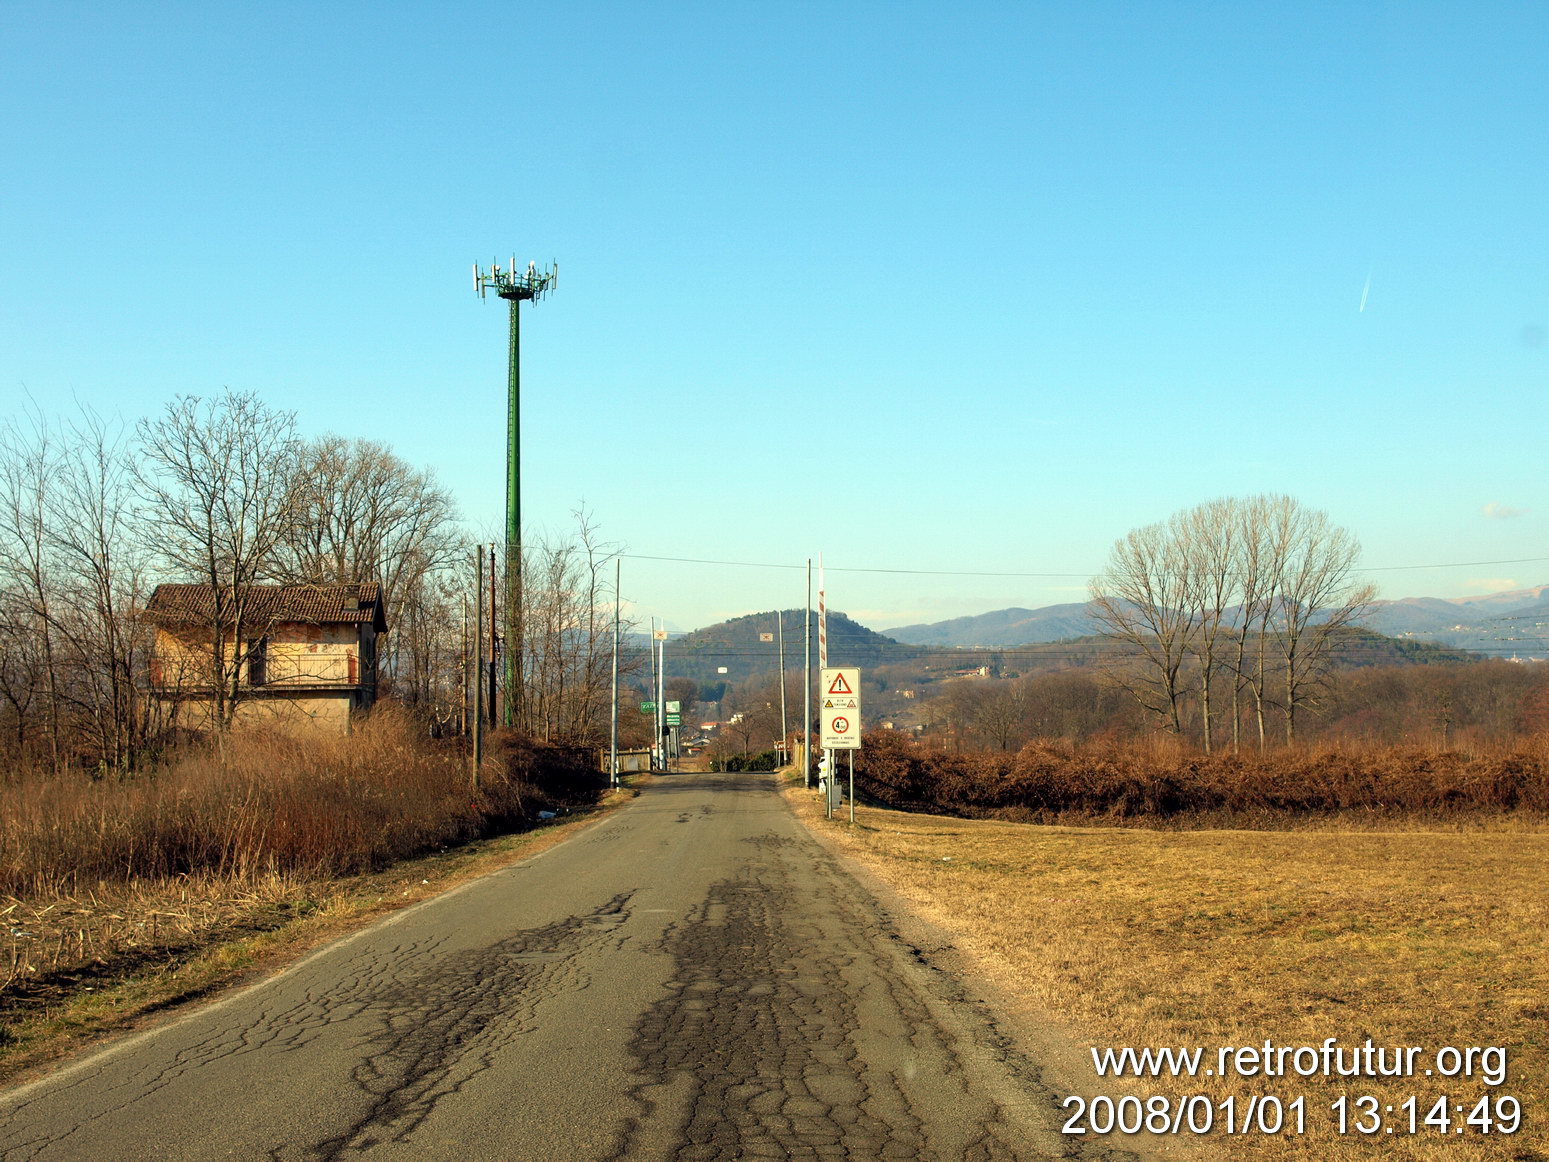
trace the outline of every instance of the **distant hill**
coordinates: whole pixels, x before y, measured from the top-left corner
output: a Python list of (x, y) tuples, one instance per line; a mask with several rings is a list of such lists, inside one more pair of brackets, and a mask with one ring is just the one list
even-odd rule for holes
[(901, 643), (946, 647), (994, 647), (1058, 641), (1100, 633), (1099, 626), (1087, 612), (1085, 602), (1052, 605), (1034, 610), (1016, 607), (933, 623), (911, 625), (888, 630), (889, 636)]
[[(1084, 603), (1066, 603), (1035, 609), (1013, 608), (877, 633), (836, 610), (828, 614), (830, 663), (873, 669), (886, 666), (896, 675), (915, 674), (926, 681), (983, 667), (993, 674), (1015, 674), (1097, 665), (1113, 658), (1124, 647), (1103, 635)], [(1342, 631), (1334, 662), (1337, 667), (1464, 663), (1491, 656), (1549, 658), (1549, 585), (1512, 592), (1460, 599), (1410, 598), (1375, 602), (1361, 626)], [(671, 638), (667, 644), (668, 674), (702, 683), (737, 683), (777, 672), (777, 643), (760, 641), (760, 635), (775, 632), (776, 614), (770, 611), (735, 618)], [(786, 669), (801, 668), (804, 608), (782, 611)], [(818, 665), (816, 614), (811, 628), (813, 665)]]
[[(1420, 597), (1375, 601), (1359, 624), (1381, 635), (1408, 641), (1428, 642), (1448, 649), (1466, 649), (1490, 656), (1549, 658), (1549, 588), (1549, 584), (1510, 592), (1451, 599)], [(908, 625), (887, 631), (893, 639), (911, 645), (952, 649), (1002, 649), (1082, 638), (1102, 632), (1084, 603), (1065, 603), (1034, 609), (1016, 607), (932, 623)]]
[[(1058, 640), (1028, 641), (1022, 633), (1080, 627), (1070, 612), (1085, 607), (1065, 604), (1041, 611), (1001, 610), (1006, 634), (1021, 639), (1010, 645), (947, 645), (906, 643), (868, 629), (842, 613), (829, 613), (830, 665), (857, 665), (868, 671), (887, 666), (896, 680), (911, 672), (926, 682), (985, 666), (991, 674), (1012, 675), (1101, 665), (1114, 659), (1126, 648), (1118, 641), (1091, 632), (1062, 635)], [(735, 684), (777, 672), (777, 643), (760, 641), (760, 634), (775, 632), (774, 611), (736, 617), (671, 639), (666, 646), (668, 674), (702, 683), (725, 682)], [(1410, 638), (1394, 638), (1362, 627), (1341, 630), (1333, 660), (1336, 667), (1469, 663), (1482, 655)], [(783, 611), (786, 669), (795, 671), (802, 666), (802, 626), (805, 610)], [(993, 624), (995, 614), (943, 623), (979, 622), (980, 631), (963, 630), (959, 639), (986, 638), (982, 627)], [(819, 664), (814, 614), (812, 644), (813, 666)], [(1046, 611), (1053, 615), (1043, 620), (1035, 616)]]
[(1409, 640), (1426, 641), (1449, 647), (1472, 650), (1494, 656), (1533, 658), (1549, 658), (1549, 586), (1536, 586), (1525, 589), (1456, 599), (1412, 598), (1375, 601), (1361, 623), (1381, 633)]
[[(667, 673), (701, 682), (724, 680), (734, 684), (751, 678), (779, 672), (778, 643), (760, 641), (760, 634), (777, 632), (775, 610), (743, 616), (702, 628), (667, 641)], [(872, 667), (915, 658), (920, 652), (861, 625), (841, 612), (829, 610), (827, 618), (829, 665)], [(786, 669), (798, 669), (803, 663), (803, 626), (805, 609), (782, 611)], [(819, 656), (817, 616), (812, 614), (811, 655), (815, 667)]]
[[(924, 671), (960, 671), (985, 664), (1000, 674), (1029, 674), (1072, 668), (1101, 666), (1121, 658), (1128, 648), (1116, 639), (1096, 634), (1054, 642), (1029, 643), (1013, 647), (920, 647), (911, 660)], [(1331, 657), (1334, 666), (1339, 669), (1378, 666), (1430, 664), (1463, 664), (1481, 661), (1481, 654), (1414, 640), (1392, 638), (1366, 629), (1353, 627), (1340, 630)]]

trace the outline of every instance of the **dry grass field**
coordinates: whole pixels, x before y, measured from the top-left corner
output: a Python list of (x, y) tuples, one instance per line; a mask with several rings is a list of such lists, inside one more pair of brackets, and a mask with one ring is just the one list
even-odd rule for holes
[(224, 758), (196, 748), (157, 772), (124, 779), (34, 773), (0, 779), (0, 1076), (66, 1046), (77, 1034), (119, 1026), (139, 1013), (225, 981), (255, 956), (255, 949), (327, 931), (430, 894), (480, 861), (542, 842), (535, 834), (479, 841), (532, 827), (541, 808), (563, 815), (596, 801), (601, 777), (569, 756), (513, 739), (495, 739), (478, 787), (471, 787), (465, 757), (454, 747), (429, 744), (403, 719), (382, 713), (349, 739), (303, 739), (258, 733), (232, 736)]
[[(956, 945), (1034, 1020), (1052, 1013), (1081, 1041), (1058, 1078), (1067, 1093), (1209, 1098), (1217, 1124), (1212, 1134), (1189, 1137), (1189, 1155), (1204, 1158), (1534, 1160), (1549, 1158), (1549, 827), (1500, 821), (1456, 829), (1241, 831), (1038, 826), (860, 808), (856, 826), (823, 820), (820, 802), (810, 791), (787, 791), (802, 818), (898, 892), (922, 916), (955, 934)], [(1095, 1074), (1090, 1047), (1205, 1047), (1198, 1073), (1218, 1064), (1221, 1047), (1321, 1046), (1333, 1036), (1341, 1047), (1419, 1047), (1412, 1077), (1299, 1077), (1287, 1057), (1288, 1078), (1162, 1077), (1118, 1084)], [(1286, 1103), (1302, 1095), (1305, 1133), (1262, 1133), (1228, 1137), (1220, 1131), (1225, 1099), (1235, 1096), (1234, 1116), (1241, 1118), (1251, 1097), (1273, 1094)], [(1473, 1077), (1424, 1076), (1445, 1047), (1503, 1049), (1507, 1075), (1494, 1087), (1485, 1084), (1486, 1058), (1476, 1056)], [(1490, 1114), (1510, 1114), (1509, 1095), (1521, 1104), (1520, 1130), (1484, 1134), (1465, 1117), (1487, 1095)], [(1353, 1103), (1360, 1095), (1376, 1096), (1384, 1123), (1373, 1134), (1358, 1131), (1372, 1122)], [(1463, 1111), (1424, 1124), (1442, 1094)], [(1330, 1103), (1349, 1094), (1344, 1136)], [(1414, 1134), (1403, 1101), (1417, 1098)], [(1200, 1124), (1206, 1111), (1198, 1101), (1189, 1107)]]

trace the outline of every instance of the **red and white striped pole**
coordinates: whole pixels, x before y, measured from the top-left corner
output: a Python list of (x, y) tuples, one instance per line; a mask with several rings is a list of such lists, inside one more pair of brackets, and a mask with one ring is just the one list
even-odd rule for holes
[[(818, 635), (819, 647), (819, 669), (821, 674), (828, 668), (828, 655), (826, 625), (826, 586), (822, 556), (820, 552), (819, 565), (819, 584), (818, 595), (819, 617)], [(824, 808), (825, 818), (832, 818), (833, 800), (832, 790), (835, 773), (833, 767), (833, 751), (825, 746), (823, 750), (822, 775), (820, 785), (824, 800)]]
[(826, 599), (824, 573), (822, 561), (822, 554), (820, 552), (818, 597), (819, 613), (819, 622), (818, 633), (820, 670), (828, 667), (828, 657), (826, 623)]

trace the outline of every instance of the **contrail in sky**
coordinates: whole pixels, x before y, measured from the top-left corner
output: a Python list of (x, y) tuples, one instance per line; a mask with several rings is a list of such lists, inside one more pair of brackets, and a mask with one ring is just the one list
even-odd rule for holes
[(1371, 271), (1370, 268), (1363, 289), (1358, 313), (1363, 313), (1367, 302), (1371, 284)]

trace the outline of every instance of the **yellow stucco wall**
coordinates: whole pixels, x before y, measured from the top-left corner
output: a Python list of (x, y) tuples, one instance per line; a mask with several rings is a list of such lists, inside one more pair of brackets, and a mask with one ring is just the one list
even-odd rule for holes
[[(375, 638), (370, 626), (285, 623), (271, 628), (263, 662), (263, 682), (246, 694), (235, 715), (236, 722), (348, 733), (353, 707), (370, 704), (375, 691), (368, 659), (375, 641), (362, 645), (362, 634)], [(197, 695), (209, 687), (208, 645), (195, 634), (180, 635), (159, 628), (156, 635), (153, 692), (175, 704), (175, 722), (189, 729), (207, 729), (213, 714), (212, 700)], [(352, 689), (321, 691), (316, 686), (348, 686)], [(228, 640), (227, 657), (233, 656), (234, 649)]]

